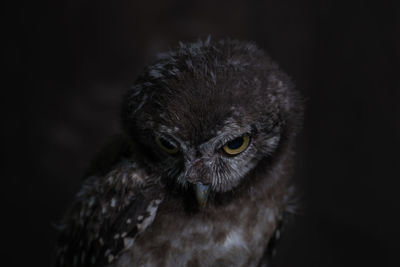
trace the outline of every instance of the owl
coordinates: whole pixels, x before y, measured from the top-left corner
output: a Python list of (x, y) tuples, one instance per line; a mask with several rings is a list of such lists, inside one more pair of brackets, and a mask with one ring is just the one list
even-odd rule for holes
[(267, 54), (252, 43), (233, 40), (212, 41), (208, 40), (191, 43), (182, 43), (174, 50), (161, 54), (155, 62), (143, 70), (124, 98), (121, 115), (122, 133), (107, 145), (97, 157), (88, 172), (82, 186), (61, 223), (55, 267), (86, 266), (128, 267), (141, 266), (266, 266), (273, 242), (279, 237), (279, 229), (287, 213), (291, 211), (292, 188), (290, 178), (293, 168), (293, 154), (296, 135), (302, 124), (302, 101), (290, 79)]

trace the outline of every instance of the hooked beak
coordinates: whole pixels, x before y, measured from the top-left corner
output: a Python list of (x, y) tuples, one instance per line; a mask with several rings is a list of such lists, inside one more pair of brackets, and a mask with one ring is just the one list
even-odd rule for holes
[(196, 183), (198, 184), (194, 184), (194, 188), (196, 196), (198, 203), (201, 207), (205, 207), (207, 202), (207, 200), (210, 190), (210, 185), (204, 185), (200, 183)]

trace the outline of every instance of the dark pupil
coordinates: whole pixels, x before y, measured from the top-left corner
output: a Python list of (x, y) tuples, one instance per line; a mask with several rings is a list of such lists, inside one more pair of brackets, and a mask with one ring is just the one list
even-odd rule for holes
[(244, 141), (243, 137), (239, 137), (235, 139), (227, 143), (229, 144), (227, 144), (228, 148), (235, 150), (233, 149), (238, 149), (242, 145)]
[(162, 138), (160, 138), (160, 141), (164, 147), (170, 150), (172, 150), (176, 148), (175, 146), (168, 141)]

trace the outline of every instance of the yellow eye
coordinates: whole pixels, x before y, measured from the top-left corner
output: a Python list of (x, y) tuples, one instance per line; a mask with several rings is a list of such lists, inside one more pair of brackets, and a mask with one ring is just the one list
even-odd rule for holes
[(158, 144), (160, 148), (164, 150), (166, 152), (170, 154), (176, 154), (179, 150), (178, 146), (170, 142), (162, 137), (156, 137), (155, 139), (157, 144)]
[(238, 137), (226, 143), (223, 147), (224, 152), (231, 156), (237, 155), (238, 154), (244, 151), (248, 146), (250, 141), (250, 137), (246, 135), (244, 136)]

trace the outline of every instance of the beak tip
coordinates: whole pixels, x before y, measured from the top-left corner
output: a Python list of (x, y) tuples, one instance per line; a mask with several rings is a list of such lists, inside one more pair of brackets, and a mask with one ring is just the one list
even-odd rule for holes
[(198, 203), (201, 207), (205, 207), (207, 203), (208, 196), (210, 191), (210, 185), (204, 185), (199, 183), (194, 185), (196, 196)]

